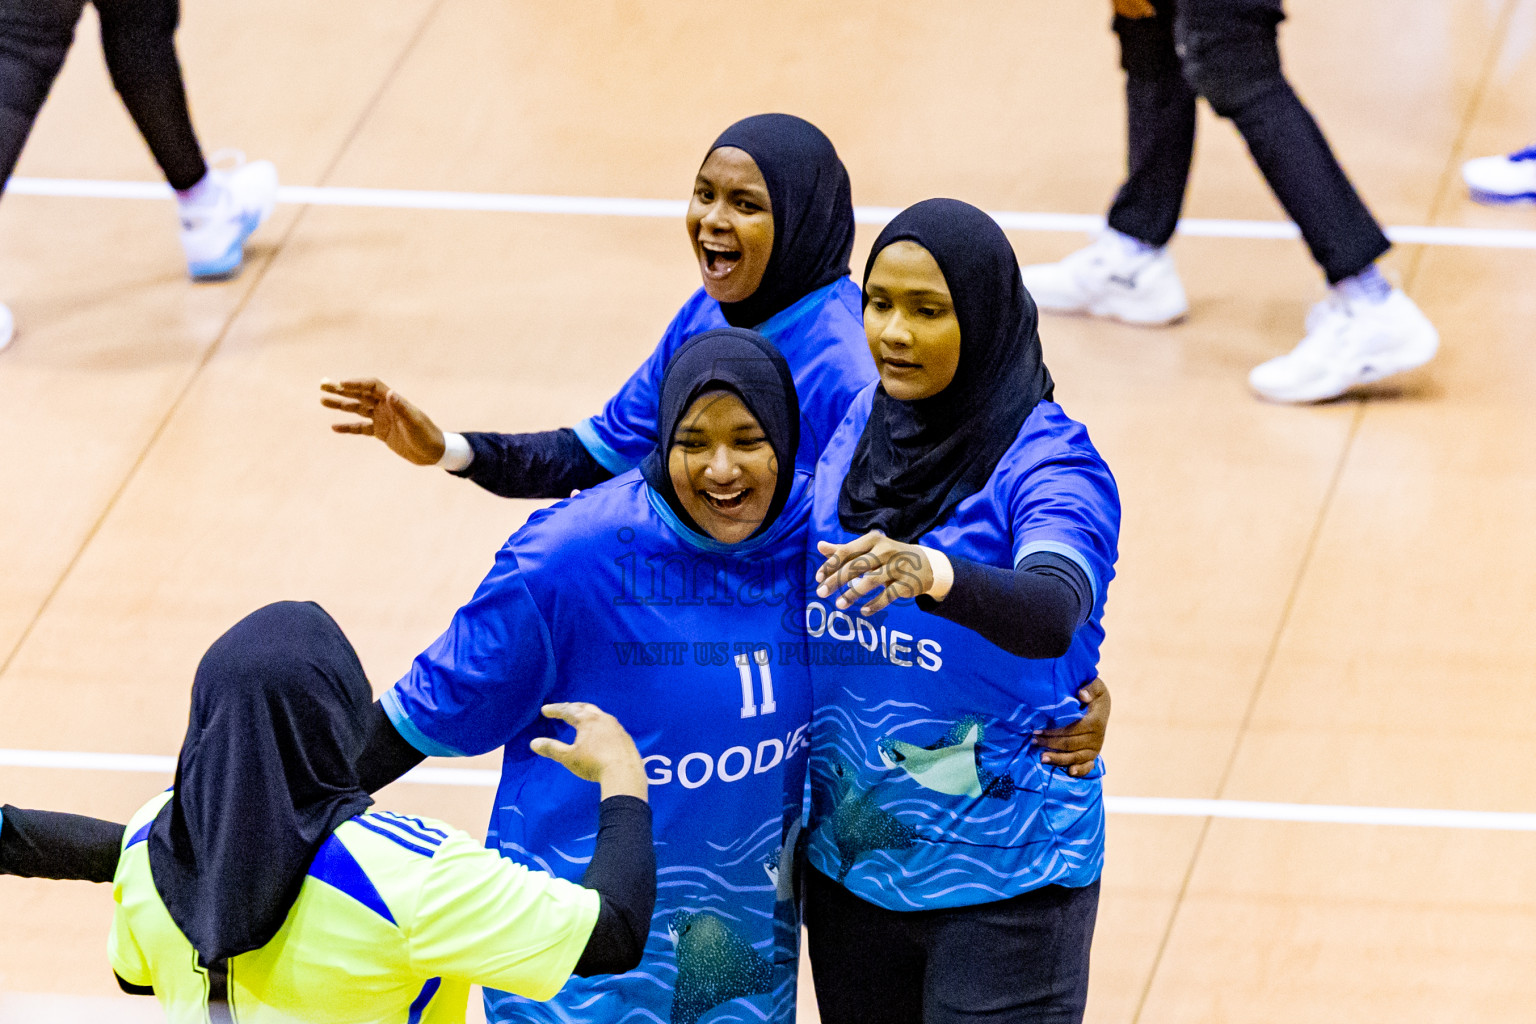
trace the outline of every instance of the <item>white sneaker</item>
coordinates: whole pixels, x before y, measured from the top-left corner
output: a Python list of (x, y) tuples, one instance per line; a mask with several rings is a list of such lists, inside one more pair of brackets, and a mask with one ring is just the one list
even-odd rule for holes
[(1388, 298), (1382, 302), (1350, 301), (1335, 292), (1312, 310), (1307, 319), (1307, 336), (1290, 352), (1253, 368), (1248, 381), (1255, 392), (1272, 401), (1290, 403), (1317, 402), (1337, 397), (1354, 387), (1370, 383), (1424, 365), (1437, 353), (1438, 331), (1401, 289), (1393, 289)]
[(8, 306), (0, 303), (0, 350), (6, 348), (14, 338), (15, 330), (14, 317)]
[(1521, 201), (1536, 201), (1536, 145), (1526, 149), (1502, 156), (1493, 156), (1474, 159), (1465, 163), (1462, 168), (1463, 177), (1473, 199), (1481, 203), (1500, 204)]
[(1188, 312), (1187, 298), (1168, 249), (1136, 249), (1131, 241), (1107, 229), (1090, 246), (1072, 253), (1058, 263), (1030, 265), (1021, 269), (1024, 283), (1042, 311), (1100, 316), (1138, 325), (1163, 325), (1178, 320)]
[(179, 203), (181, 222), (181, 241), (193, 281), (221, 280), (236, 276), (242, 267), (244, 242), (270, 215), (275, 204), (278, 179), (274, 165), (270, 161), (244, 162), (243, 155), (239, 155), (237, 164), (228, 170), (209, 167), (210, 184), (216, 186), (215, 195), (198, 204)]

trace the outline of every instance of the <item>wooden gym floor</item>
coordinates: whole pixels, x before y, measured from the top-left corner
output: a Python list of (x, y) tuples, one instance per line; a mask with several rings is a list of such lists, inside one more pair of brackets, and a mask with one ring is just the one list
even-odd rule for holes
[[(90, 14), (0, 208), (0, 297), (17, 312), (19, 339), (0, 356), (0, 751), (0, 801), (124, 817), (166, 781), (160, 773), (17, 766), (23, 750), (172, 755), (180, 742), (192, 669), (207, 644), (245, 611), (277, 598), (317, 599), (339, 619), (383, 690), (471, 592), (502, 540), (535, 508), (398, 460), (372, 441), (332, 435), (315, 386), (320, 376), (378, 374), (454, 429), (564, 426), (594, 410), (642, 357), (697, 280), (679, 218), (284, 204), (257, 237), (243, 277), (198, 287), (185, 281), (168, 201), (34, 194), (58, 179), (156, 182), (159, 176), (108, 85)], [(1122, 483), (1126, 523), (1102, 669), (1115, 694), (1106, 786), (1112, 796), (1513, 812), (1536, 808), (1536, 247), (1536, 209), (1480, 209), (1464, 197), (1459, 162), (1536, 141), (1536, 0), (1293, 0), (1282, 40), (1290, 74), (1373, 209), (1387, 225), (1494, 228), (1494, 245), (1400, 244), (1386, 264), (1442, 331), (1443, 354), (1425, 370), (1359, 398), (1309, 409), (1264, 405), (1245, 392), (1246, 369), (1293, 346), (1322, 283), (1301, 245), (1246, 226), (1174, 241), (1194, 310), (1184, 325), (1156, 331), (1056, 318), (1041, 328), (1062, 404), (1088, 426)], [(208, 150), (231, 144), (277, 163), (286, 185), (682, 200), (709, 140), (732, 119), (769, 109), (801, 113), (827, 130), (849, 166), (857, 204), (890, 207), (945, 193), (1000, 211), (1102, 214), (1124, 166), (1121, 84), (1106, 3), (1041, 0), (732, 4), (687, 0), (540, 5), (512, 0), (271, 0), (249, 5), (187, 0), (180, 39), (195, 118)], [(1341, 823), (1113, 814), (1088, 1018), (1096, 1023), (1528, 1021), (1536, 992), (1536, 835), (1521, 830), (1363, 825), (1352, 810)], [(151, 1008), (116, 995), (102, 952), (111, 903), (106, 887), (0, 881), (0, 1022), (155, 1018)], [(1205, 114), (1186, 216), (1226, 223), (1283, 219), (1231, 127)], [(400, 783), (385, 802), (483, 829), (487, 789)], [(1024, 229), (1011, 235), (1024, 262), (1056, 258), (1082, 243), (1081, 234)]]

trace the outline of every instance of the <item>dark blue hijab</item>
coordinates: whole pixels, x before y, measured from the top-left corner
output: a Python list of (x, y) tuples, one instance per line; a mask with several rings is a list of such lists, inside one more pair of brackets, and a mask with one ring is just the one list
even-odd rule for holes
[(684, 524), (699, 534), (705, 533), (681, 505), (668, 468), (669, 453), (678, 427), (689, 407), (700, 395), (713, 390), (729, 391), (739, 397), (763, 429), (777, 461), (777, 480), (773, 498), (765, 518), (751, 536), (758, 536), (771, 527), (785, 506), (793, 486), (800, 425), (798, 399), (789, 366), (777, 348), (759, 333), (741, 328), (721, 328), (695, 336), (677, 351), (664, 372), (658, 412), (658, 444), (642, 463), (642, 472), (649, 486), (658, 493)]
[(842, 486), (838, 507), (840, 523), (856, 535), (877, 528), (898, 541), (912, 543), (943, 521), (960, 501), (982, 489), (1038, 401), (1051, 399), (1054, 385), (1044, 364), (1035, 303), (1023, 284), (1015, 253), (1001, 228), (983, 211), (954, 199), (930, 199), (903, 210), (877, 237), (866, 265), (864, 284), (881, 250), (896, 242), (909, 239), (927, 250), (938, 264), (952, 296), (961, 333), (960, 358), (953, 381), (938, 395), (911, 402), (894, 400), (878, 385), (871, 413)]
[(251, 613), (214, 642), (200, 662), (194, 681), (189, 725), (176, 770), (174, 795), (154, 820), (148, 841), (152, 879), (174, 923), (197, 951), (204, 966), (265, 946), (282, 927), (318, 849), (339, 825), (366, 809), (373, 801), (359, 785), (354, 765), (363, 748), (372, 693), (360, 662), (340, 627), (314, 603), (280, 602)]
[(725, 147), (739, 148), (751, 156), (766, 182), (772, 209), (774, 236), (770, 258), (761, 283), (754, 293), (742, 302), (720, 304), (727, 322), (738, 327), (755, 327), (806, 295), (850, 273), (849, 263), (854, 237), (854, 222), (849, 177), (830, 140), (810, 122), (787, 114), (770, 113), (748, 117), (727, 128), (710, 147), (710, 152)]

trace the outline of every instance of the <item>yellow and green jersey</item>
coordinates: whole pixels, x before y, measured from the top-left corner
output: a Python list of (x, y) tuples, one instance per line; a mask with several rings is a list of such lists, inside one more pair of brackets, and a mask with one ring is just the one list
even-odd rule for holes
[(600, 904), (596, 891), (515, 864), (444, 823), (385, 812), (364, 813), (340, 825), (321, 848), (281, 929), (267, 945), (228, 961), (227, 1006), (209, 1017), (210, 976), (162, 903), (151, 876), (147, 841), (151, 823), (171, 794), (164, 793), (144, 806), (130, 820), (114, 882), (115, 911), (108, 949), (112, 969), (128, 983), (153, 987), (170, 1024), (202, 1024), (219, 1018), (255, 1024), (319, 1021), (353, 1024), (460, 1024), (464, 1019), (469, 986), (475, 982), (542, 1000), (553, 997), (567, 981), (595, 925)]

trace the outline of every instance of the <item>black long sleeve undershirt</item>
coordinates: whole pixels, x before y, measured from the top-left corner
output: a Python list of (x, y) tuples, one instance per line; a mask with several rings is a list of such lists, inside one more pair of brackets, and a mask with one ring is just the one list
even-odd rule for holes
[[(22, 877), (88, 881), (100, 883), (113, 881), (125, 830), (125, 825), (79, 815), (19, 808), (5, 804), (0, 810), (0, 875), (8, 874)], [(153, 988), (130, 984), (114, 972), (119, 987), (126, 993), (136, 995), (153, 995)]]
[(80, 815), (18, 808), (6, 804), (0, 811), (0, 873), (22, 877), (99, 882), (111, 882), (115, 874), (125, 830), (124, 825)]
[(423, 761), (427, 756), (404, 739), (388, 717), (381, 703), (375, 701), (369, 714), (369, 736), (364, 750), (356, 762), (359, 784), (367, 792), (372, 794), (398, 779)]
[(1079, 565), (1067, 558), (1047, 551), (1029, 555), (1015, 570), (1002, 569), (951, 556), (954, 578), (950, 591), (941, 602), (925, 596), (917, 598), (918, 607), (970, 629), (1013, 655), (1030, 659), (1050, 659), (1066, 655), (1076, 629), (1085, 622), (1093, 606), (1092, 585)]
[(566, 498), (575, 490), (585, 489), (610, 478), (614, 475), (596, 461), (571, 428), (526, 434), (464, 433), (473, 453), (473, 460), (467, 468), (454, 474), (470, 479), (488, 491), (508, 498)]
[(646, 801), (630, 796), (615, 796), (602, 801), (596, 847), (581, 884), (598, 892), (601, 900), (598, 920), (573, 973), (579, 976), (625, 973), (639, 966), (647, 940), (656, 897), (656, 871), (651, 808)]
[[(598, 892), (601, 900), (599, 916), (575, 972), (581, 976), (626, 972), (638, 966), (647, 938), (655, 900), (655, 860), (649, 804), (635, 797), (612, 797), (602, 802), (595, 851), (581, 884)], [(370, 713), (370, 738), (356, 765), (361, 785), (371, 793), (393, 782), (425, 759), (425, 755), (403, 738), (378, 702)]]

